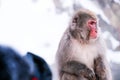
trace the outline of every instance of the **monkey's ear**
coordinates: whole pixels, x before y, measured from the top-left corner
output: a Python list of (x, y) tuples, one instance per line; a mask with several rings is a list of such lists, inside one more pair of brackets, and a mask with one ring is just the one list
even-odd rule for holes
[(77, 23), (78, 21), (78, 17), (76, 16), (72, 19), (72, 23)]
[(34, 53), (28, 52), (26, 56), (28, 56), (32, 58), (32, 61), (34, 65), (34, 73), (33, 71), (34, 74), (33, 75), (39, 79), (37, 80), (52, 80), (52, 74), (50, 69), (46, 61), (42, 58), (38, 56), (33, 54)]
[(79, 14), (77, 14), (73, 16), (72, 19), (72, 23), (73, 23), (77, 24), (80, 18)]
[(76, 28), (77, 23), (78, 19), (76, 16), (74, 19), (73, 17), (70, 23), (70, 30), (75, 30)]

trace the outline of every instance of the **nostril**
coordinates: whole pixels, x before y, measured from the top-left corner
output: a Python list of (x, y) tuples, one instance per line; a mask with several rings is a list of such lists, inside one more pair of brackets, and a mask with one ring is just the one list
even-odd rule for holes
[(97, 29), (95, 32), (97, 33)]

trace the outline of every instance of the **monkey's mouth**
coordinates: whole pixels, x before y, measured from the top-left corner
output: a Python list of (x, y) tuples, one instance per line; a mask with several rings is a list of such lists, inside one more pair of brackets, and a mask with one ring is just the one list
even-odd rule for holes
[(97, 37), (97, 35), (92, 35), (91, 34), (90, 39), (96, 39)]
[(90, 33), (90, 38), (94, 39), (97, 38), (97, 30), (91, 30)]

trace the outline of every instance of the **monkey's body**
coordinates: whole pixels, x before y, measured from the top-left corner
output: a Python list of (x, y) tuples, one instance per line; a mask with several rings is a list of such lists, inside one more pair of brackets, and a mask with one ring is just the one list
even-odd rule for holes
[[(72, 28), (76, 24), (72, 24), (72, 27), (70, 26), (65, 32), (60, 42), (57, 53), (57, 58), (58, 68), (59, 76), (60, 80), (112, 80), (110, 71), (105, 55), (106, 51), (105, 50), (104, 43), (100, 37), (101, 36), (97, 36), (97, 38), (93, 39), (88, 38), (89, 32), (91, 32), (87, 30), (83, 32), (84, 31), (80, 32), (81, 31), (77, 28), (78, 29)], [(71, 28), (72, 29), (74, 30), (72, 32)], [(73, 22), (74, 23), (75, 23), (74, 19)], [(85, 36), (85, 37), (83, 36), (84, 34)], [(82, 17), (84, 16), (83, 14)], [(78, 15), (77, 17), (79, 17)], [(76, 21), (76, 18), (75, 19)]]
[[(70, 38), (70, 36), (67, 37), (62, 38), (64, 39), (64, 42), (66, 39), (66, 43), (60, 43), (60, 45), (58, 45), (63, 47), (59, 49), (58, 52), (57, 59), (58, 57), (58, 64), (59, 62), (58, 66), (60, 71), (62, 71), (62, 70), (64, 66), (67, 62), (74, 61), (79, 62), (81, 64), (81, 63), (86, 65), (88, 69), (89, 68), (91, 70), (91, 74), (94, 74), (95, 76), (94, 69), (95, 65), (94, 64), (95, 58), (97, 58), (101, 56), (101, 57), (106, 55), (103, 54), (104, 51), (105, 53), (105, 49), (103, 45), (101, 45), (102, 40), (101, 42), (100, 39), (98, 39), (96, 44), (96, 41), (94, 42), (89, 43), (91, 44), (81, 44), (76, 40)], [(83, 77), (80, 79), (79, 80), (90, 80), (88, 79), (82, 79), (85, 77)], [(64, 50), (66, 50), (67, 48), (68, 52)], [(60, 75), (63, 75), (63, 73), (61, 74), (60, 72)], [(79, 67), (83, 66), (82, 65), (80, 66), (79, 64)], [(78, 80), (77, 77), (75, 80)], [(67, 80), (71, 80), (73, 79), (69, 79)], [(82, 69), (83, 71), (85, 70), (83, 69)], [(100, 48), (103, 47), (102, 49)], [(90, 74), (85, 74), (88, 75)], [(72, 66), (74, 66), (73, 64)], [(76, 68), (75, 66), (74, 68)], [(69, 76), (68, 78), (70, 78)], [(63, 78), (62, 80), (64, 80)]]

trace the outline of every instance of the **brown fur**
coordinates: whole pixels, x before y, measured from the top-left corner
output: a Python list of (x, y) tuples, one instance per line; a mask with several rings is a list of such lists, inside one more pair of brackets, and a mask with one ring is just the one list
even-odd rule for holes
[[(76, 61), (71, 61), (67, 62), (64, 66), (63, 64), (61, 75), (62, 78), (63, 76), (64, 75), (70, 75), (68, 74), (73, 75), (75, 75), (73, 76), (80, 80), (84, 80), (82, 79), (85, 78), (91, 80), (95, 80), (96, 77), (95, 76), (94, 72), (91, 71), (93, 70), (91, 70), (85, 65)], [(65, 73), (67, 74), (63, 74), (64, 73)], [(68, 67), (69, 67), (69, 68), (68, 69)], [(69, 76), (69, 78), (70, 78), (70, 77)]]
[(72, 19), (70, 23), (69, 29), (70, 35), (74, 38), (78, 40), (82, 43), (84, 43), (88, 42), (90, 33), (90, 29), (87, 27), (87, 21), (91, 19), (98, 21), (97, 20), (97, 16), (92, 12), (88, 10), (82, 9), (84, 10), (80, 10), (76, 12), (72, 18)]
[[(108, 65), (107, 62), (105, 55), (106, 52), (104, 46), (104, 42), (100, 36), (99, 35), (99, 29), (98, 31), (98, 35), (96, 39), (91, 39), (90, 36), (90, 28), (88, 28), (87, 24), (88, 20), (92, 19), (97, 21), (97, 18), (95, 14), (94, 16), (94, 13), (88, 10), (81, 10), (77, 12), (76, 12), (74, 16), (73, 16), (69, 26), (63, 35), (63, 36), (61, 40), (57, 51), (57, 55), (56, 60), (57, 58), (57, 63), (59, 75), (59, 79), (62, 80), (112, 80), (110, 70)], [(98, 30), (98, 26), (96, 26), (97, 28)]]
[(102, 57), (97, 57), (94, 61), (94, 68), (95, 66), (94, 71), (95, 71), (97, 80), (108, 80), (107, 77), (107, 75), (105, 69), (106, 71), (105, 67), (106, 68), (103, 62), (103, 61)]

